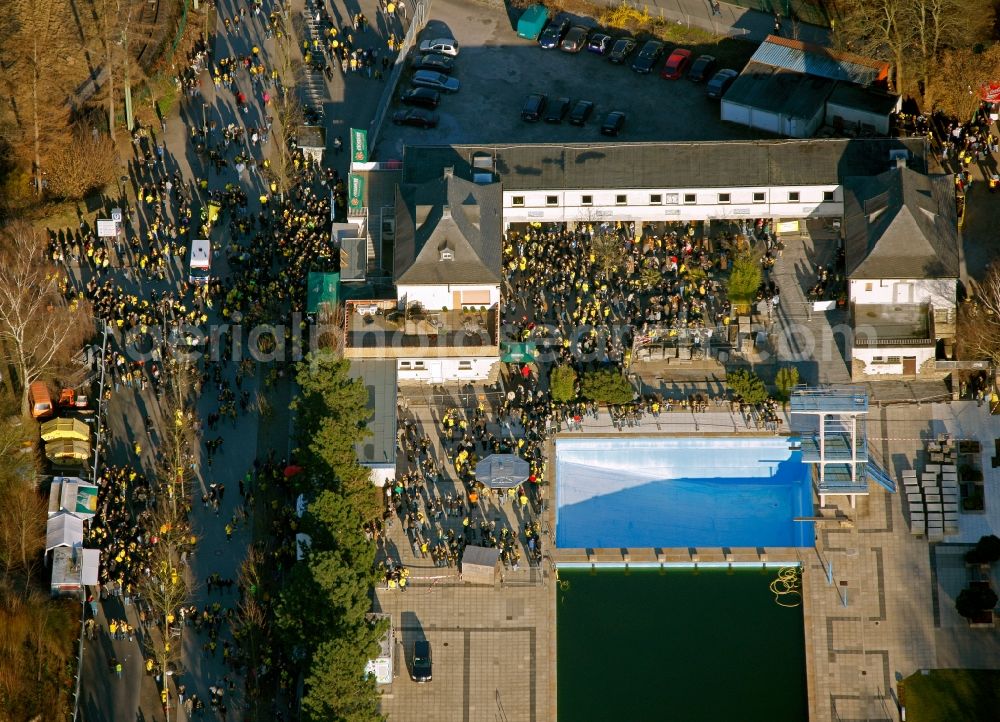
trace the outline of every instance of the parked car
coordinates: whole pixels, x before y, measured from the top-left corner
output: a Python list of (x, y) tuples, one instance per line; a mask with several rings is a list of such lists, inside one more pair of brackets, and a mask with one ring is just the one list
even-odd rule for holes
[(448, 56), (431, 53), (419, 56), (411, 63), (414, 70), (429, 70), (449, 74), (454, 70), (454, 60)]
[(636, 72), (642, 74), (648, 74), (661, 56), (665, 48), (664, 43), (654, 40), (650, 40), (645, 43), (633, 62), (632, 69)]
[(684, 73), (690, 63), (691, 53), (688, 49), (676, 48), (668, 58), (661, 73), (661, 77), (665, 79), (679, 79)]
[(600, 129), (601, 134), (614, 137), (619, 135), (625, 123), (626, 115), (623, 111), (611, 111), (606, 117)]
[(568, 122), (572, 125), (577, 126), (583, 126), (593, 111), (594, 107), (594, 102), (587, 100), (578, 100), (573, 106), (569, 114)]
[(423, 128), (432, 128), (437, 126), (439, 119), (438, 115), (427, 110), (419, 108), (410, 108), (403, 110), (397, 111), (392, 118), (393, 123), (397, 125), (405, 125)]
[(37, 419), (42, 419), (51, 416), (55, 410), (49, 389), (46, 383), (42, 381), (36, 381), (29, 385), (29, 404), (32, 416)]
[(551, 123), (556, 124), (561, 123), (566, 116), (570, 107), (570, 99), (567, 97), (560, 97), (548, 106), (548, 111), (545, 115), (544, 119), (546, 123)]
[(579, 26), (573, 26), (567, 33), (560, 46), (563, 51), (571, 53), (577, 53), (582, 50), (586, 43), (588, 31), (587, 27)]
[(705, 81), (712, 77), (716, 67), (716, 60), (714, 56), (705, 54), (698, 57), (692, 64), (687, 76), (692, 82), (700, 83)]
[(435, 109), (438, 105), (440, 101), (440, 92), (427, 87), (412, 88), (402, 95), (401, 102), (406, 105), (412, 106), (416, 106), (429, 109)]
[(435, 38), (437, 39), (426, 40), (422, 41), (419, 46), (420, 53), (434, 53), (454, 57), (459, 54), (459, 47), (457, 41), (452, 38)]
[(607, 34), (601, 33), (597, 33), (590, 36), (587, 46), (587, 51), (604, 56), (609, 52), (613, 42), (613, 38)]
[(706, 93), (709, 98), (717, 99), (722, 97), (739, 74), (736, 70), (730, 69), (721, 69), (712, 77), (707, 86)]
[(535, 122), (539, 121), (545, 109), (547, 102), (547, 95), (535, 93), (528, 96), (522, 108), (521, 115), (523, 121), (530, 122)]
[(636, 42), (630, 38), (619, 38), (613, 45), (608, 58), (612, 63), (620, 64), (624, 63), (628, 56), (632, 53), (636, 46)]
[(544, 29), (539, 37), (538, 42), (541, 48), (546, 49), (553, 49), (559, 46), (563, 39), (567, 34), (570, 28), (570, 21), (566, 18), (556, 18)]
[(431, 650), (429, 642), (424, 640), (414, 642), (412, 663), (411, 670), (411, 678), (414, 682), (423, 683), (432, 681), (432, 667)]
[(444, 74), (432, 71), (421, 70), (414, 73), (411, 81), (414, 86), (430, 88), (444, 92), (453, 93), (458, 91), (460, 87), (460, 83), (458, 79), (450, 77)]

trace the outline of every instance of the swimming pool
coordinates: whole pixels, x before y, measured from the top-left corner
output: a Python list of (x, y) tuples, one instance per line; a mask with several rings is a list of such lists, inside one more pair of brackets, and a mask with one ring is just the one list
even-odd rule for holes
[(792, 521), (794, 517), (813, 516), (811, 472), (788, 437), (726, 436), (692, 436), (688, 437), (573, 437), (556, 439), (556, 545), (563, 548), (722, 547), (808, 547), (814, 544), (813, 523)]

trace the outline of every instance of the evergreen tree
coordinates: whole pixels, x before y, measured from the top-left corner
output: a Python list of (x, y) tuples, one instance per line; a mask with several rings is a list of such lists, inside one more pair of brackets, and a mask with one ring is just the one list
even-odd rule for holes
[(584, 372), (581, 384), (581, 393), (584, 398), (593, 401), (611, 404), (623, 404), (631, 402), (635, 397), (635, 391), (628, 379), (619, 370), (603, 369)]

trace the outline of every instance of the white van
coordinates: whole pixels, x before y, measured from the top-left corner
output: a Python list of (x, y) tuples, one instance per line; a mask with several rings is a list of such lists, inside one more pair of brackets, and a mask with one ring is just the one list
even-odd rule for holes
[(211, 279), (211, 262), (212, 252), (210, 240), (196, 239), (192, 241), (189, 259), (189, 283), (202, 284), (208, 283)]

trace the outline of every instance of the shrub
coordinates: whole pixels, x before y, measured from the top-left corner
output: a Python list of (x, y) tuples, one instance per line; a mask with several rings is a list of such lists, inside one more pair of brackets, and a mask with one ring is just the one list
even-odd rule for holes
[(635, 391), (626, 377), (616, 370), (603, 369), (586, 372), (582, 377), (581, 392), (585, 399), (612, 404), (623, 404), (631, 402), (635, 396)]
[(727, 375), (727, 385), (735, 397), (749, 404), (757, 404), (766, 401), (768, 397), (768, 392), (763, 382), (757, 374), (745, 369), (737, 369)]
[(777, 397), (783, 404), (788, 402), (791, 392), (799, 382), (799, 375), (797, 367), (791, 366), (779, 368), (776, 376), (775, 383), (777, 393)]
[(550, 389), (553, 400), (558, 403), (564, 403), (572, 401), (576, 398), (576, 390), (577, 374), (574, 368), (567, 364), (555, 367), (552, 371), (550, 377)]
[(734, 303), (747, 304), (752, 302), (761, 284), (762, 276), (760, 267), (750, 252), (742, 252), (734, 258), (727, 286), (727, 291), (730, 301)]

